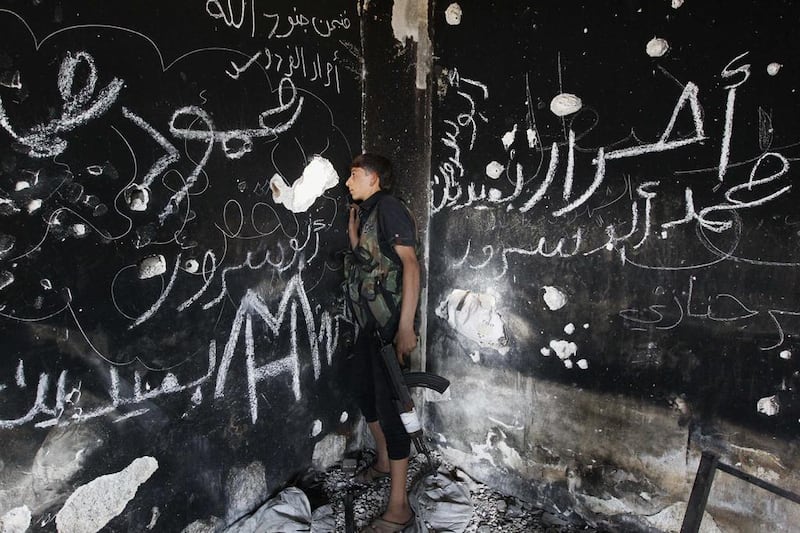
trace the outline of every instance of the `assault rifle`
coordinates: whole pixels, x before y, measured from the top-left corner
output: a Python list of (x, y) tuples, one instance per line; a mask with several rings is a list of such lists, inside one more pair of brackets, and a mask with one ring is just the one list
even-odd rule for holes
[(383, 346), (381, 354), (390, 382), (394, 401), (404, 427), (413, 442), (418, 453), (422, 453), (426, 456), (430, 470), (436, 472), (429, 450), (422, 439), (423, 431), (412, 399), (407, 388), (420, 386), (434, 390), (441, 394), (449, 387), (450, 383), (446, 378), (427, 372), (412, 372), (404, 373), (400, 367), (394, 346), (390, 343)]

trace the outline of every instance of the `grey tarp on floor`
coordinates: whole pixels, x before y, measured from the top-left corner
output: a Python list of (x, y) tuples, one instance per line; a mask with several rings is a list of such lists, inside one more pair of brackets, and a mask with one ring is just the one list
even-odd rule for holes
[(309, 501), (305, 494), (299, 488), (289, 487), (267, 502), (253, 514), (240, 520), (225, 530), (225, 533), (271, 533), (280, 532), (284, 533), (307, 532), (311, 531), (311, 523), (312, 515)]
[[(464, 531), (473, 514), (473, 507), (468, 489), (463, 485), (440, 473), (436, 477), (428, 475), (415, 484), (408, 496), (417, 516), (417, 524), (406, 529), (406, 533), (426, 533), (429, 529), (438, 533), (459, 533)], [(325, 533), (336, 531), (337, 518), (334, 506), (326, 505), (316, 509), (312, 515), (308, 498), (300, 489), (289, 487), (270, 500), (252, 515), (241, 520), (227, 529), (225, 533), (247, 533), (302, 532)], [(368, 491), (356, 498), (358, 504), (364, 507), (371, 507), (374, 502), (375, 508), (370, 510), (369, 516), (380, 516), (382, 502), (365, 501), (372, 493)], [(388, 484), (382, 487), (388, 492)], [(341, 516), (338, 523), (343, 524)]]

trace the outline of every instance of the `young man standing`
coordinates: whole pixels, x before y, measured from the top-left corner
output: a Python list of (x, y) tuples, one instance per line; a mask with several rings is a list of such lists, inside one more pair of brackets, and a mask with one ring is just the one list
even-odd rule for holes
[(362, 530), (369, 532), (399, 531), (413, 523), (414, 514), (409, 504), (406, 486), (410, 448), (410, 439), (392, 401), (391, 385), (380, 354), (381, 345), (393, 342), (400, 365), (404, 365), (405, 357), (418, 345), (414, 327), (420, 289), (420, 269), (416, 252), (416, 226), (408, 211), (400, 201), (387, 192), (391, 185), (392, 169), (389, 160), (377, 154), (365, 153), (356, 157), (351, 165), (351, 173), (346, 183), (353, 201), (359, 204), (350, 206), (348, 232), (351, 251), (345, 264), (351, 307), (360, 328), (353, 350), (359, 373), (357, 380), (359, 405), (377, 445), (376, 461), (356, 477), (361, 481), (368, 483), (387, 475), (391, 477), (389, 502), (383, 516)]

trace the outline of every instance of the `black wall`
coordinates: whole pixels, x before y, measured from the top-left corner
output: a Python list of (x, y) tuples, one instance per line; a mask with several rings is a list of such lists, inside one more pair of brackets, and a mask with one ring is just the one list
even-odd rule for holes
[[(261, 3), (243, 2), (3, 2), (0, 6), (0, 287), (0, 333), (3, 363), (0, 372), (0, 428), (3, 444), (4, 511), (25, 504), (33, 510), (35, 520), (58, 511), (50, 499), (27, 493), (31, 463), (45, 441), (68, 434), (79, 440), (81, 427), (103, 444), (89, 447), (74, 476), (50, 484), (49, 489), (62, 495), (102, 474), (119, 471), (137, 457), (154, 456), (160, 463), (147, 492), (109, 527), (120, 530), (150, 519), (153, 506), (161, 507), (160, 529), (177, 530), (196, 518), (226, 515), (224, 483), (231, 468), (262, 461), (269, 493), (309, 465), (314, 444), (328, 433), (349, 430), (342, 414), (351, 407), (336, 380), (343, 346), (351, 329), (338, 297), (340, 259), (335, 254), (345, 245), (343, 187), (330, 188), (306, 210), (295, 213), (274, 201), (269, 180), (277, 173), (291, 186), (315, 154), (327, 159), (343, 178), (353, 155), (360, 151), (361, 73), (359, 16), (354, 2)], [(163, 257), (162, 273), (141, 279), (145, 259)], [(147, 188), (145, 209), (132, 209), (143, 188)]]
[[(439, 243), (441, 253), (431, 254), (431, 314), (454, 288), (493, 294), (505, 323), (509, 353), (504, 355), (466, 339), (441, 319), (430, 319), (429, 359), (443, 374), (465, 368), (468, 354), (481, 349), (482, 365), (597, 391), (628, 396), (662, 406), (681, 398), (689, 403), (697, 420), (724, 418), (770, 434), (798, 436), (798, 342), (800, 307), (797, 292), (800, 239), (795, 163), (798, 156), (798, 73), (795, 65), (797, 5), (791, 2), (688, 2), (674, 9), (669, 2), (471, 2), (459, 2), (464, 14), (459, 26), (445, 23), (446, 2), (436, 4), (434, 56), (440, 88), (434, 102), (431, 242)], [(572, 93), (582, 99), (582, 109), (561, 118), (550, 111), (551, 100), (560, 93)], [(553, 339), (576, 343), (577, 353), (566, 361), (540, 353)], [(542, 298), (548, 285), (566, 296), (567, 306), (551, 311)], [(655, 37), (666, 39), (670, 50), (661, 57), (649, 56), (645, 45)], [(775, 396), (781, 410), (771, 416), (756, 411), (759, 399)], [(569, 131), (574, 132), (574, 175), (568, 193)], [(485, 168), (494, 160), (506, 169), (498, 179), (488, 177)], [(501, 137), (516, 128), (514, 142), (505, 148)], [(559, 158), (548, 186), (548, 170), (556, 150)], [(774, 76), (767, 72), (772, 62), (784, 65)], [(604, 175), (597, 172), (601, 149), (605, 159)], [(576, 329), (571, 335), (563, 330), (570, 322)], [(584, 371), (576, 363), (583, 358), (589, 365)]]

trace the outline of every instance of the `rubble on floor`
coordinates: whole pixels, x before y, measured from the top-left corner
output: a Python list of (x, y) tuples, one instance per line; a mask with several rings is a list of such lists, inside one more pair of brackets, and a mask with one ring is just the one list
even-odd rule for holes
[[(437, 474), (432, 476), (425, 458), (419, 455), (412, 458), (409, 467), (409, 497), (417, 518), (417, 524), (406, 529), (406, 533), (431, 533), (462, 532), (472, 533), (517, 532), (596, 532), (584, 523), (576, 523), (574, 515), (568, 519), (534, 507), (513, 497), (504, 495), (470, 478), (453, 466), (442, 463), (440, 457), (434, 452)], [(345, 532), (345, 497), (349, 490), (353, 501), (354, 521), (356, 532), (381, 514), (388, 500), (389, 480), (385, 478), (368, 486), (359, 485), (338, 465), (325, 472), (311, 471), (296, 484), (307, 496), (314, 511), (304, 526), (314, 532)], [(369, 451), (359, 456), (357, 471), (366, 468), (374, 458)], [(285, 522), (282, 531), (296, 531), (286, 529)], [(269, 531), (267, 528), (253, 531)], [(262, 520), (266, 517), (261, 513)]]

